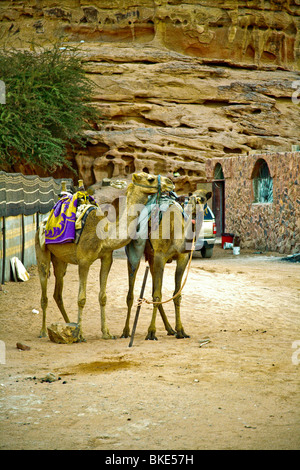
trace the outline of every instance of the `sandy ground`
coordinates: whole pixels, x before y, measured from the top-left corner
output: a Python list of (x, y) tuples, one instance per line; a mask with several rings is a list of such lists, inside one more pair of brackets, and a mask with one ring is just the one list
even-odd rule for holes
[[(1, 432), (0, 449), (78, 449), (126, 450), (263, 449), (298, 449), (300, 444), (300, 396), (299, 385), (300, 333), (299, 328), (300, 264), (280, 261), (275, 254), (242, 253), (238, 257), (217, 247), (213, 259), (194, 258), (182, 299), (182, 322), (190, 338), (179, 340), (165, 333), (161, 319), (157, 319), (157, 341), (144, 341), (150, 320), (151, 307), (143, 304), (133, 344), (129, 349), (129, 339), (120, 339), (126, 315), (127, 272), (126, 261), (121, 252), (116, 254), (108, 285), (107, 315), (110, 332), (119, 336), (116, 340), (101, 340), (98, 300), (98, 282), (99, 262), (95, 263), (90, 270), (83, 328), (87, 343), (60, 345), (38, 337), (41, 325), (41, 314), (32, 313), (32, 309), (39, 309), (40, 289), (36, 266), (30, 269), (30, 281), (23, 283), (6, 283), (0, 294), (0, 338), (5, 346), (5, 364), (0, 364)], [(77, 267), (69, 265), (65, 279), (64, 300), (72, 322), (77, 320)], [(53, 274), (49, 280), (48, 325), (62, 319), (52, 297), (54, 278)], [(172, 295), (175, 263), (166, 266), (164, 282), (164, 300)], [(145, 265), (141, 265), (136, 284), (136, 297), (140, 291)], [(173, 304), (169, 303), (165, 308), (174, 327)], [(57, 379), (52, 383), (41, 381), (50, 371)], [(16, 342), (24, 343), (32, 348), (27, 351), (17, 349)], [(151, 282), (149, 277), (145, 297), (150, 298)], [(209, 337), (210, 342), (201, 347), (199, 341)]]

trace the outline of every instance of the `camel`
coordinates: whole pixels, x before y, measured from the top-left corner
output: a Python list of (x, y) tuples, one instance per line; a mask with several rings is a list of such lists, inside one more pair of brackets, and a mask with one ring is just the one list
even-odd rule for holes
[[(180, 313), (181, 294), (175, 296), (181, 288), (182, 279), (190, 257), (190, 253), (187, 249), (186, 240), (184, 233), (190, 233), (192, 221), (198, 203), (203, 205), (211, 196), (211, 192), (206, 192), (202, 190), (198, 190), (188, 199), (192, 209), (192, 215), (189, 219), (186, 226), (184, 228), (184, 220), (181, 209), (176, 206), (170, 206), (168, 211), (163, 213), (161, 223), (161, 227), (158, 238), (153, 238), (150, 230), (150, 235), (146, 243), (144, 252), (146, 261), (149, 261), (149, 265), (152, 278), (152, 297), (154, 302), (151, 322), (145, 340), (157, 340), (156, 334), (156, 320), (157, 310), (159, 310), (166, 330), (169, 335), (174, 335), (178, 338), (186, 338), (190, 336), (185, 333), (181, 320)], [(162, 296), (162, 288), (164, 268), (167, 262), (171, 262), (176, 259), (175, 282), (175, 289), (173, 294), (174, 300), (175, 314), (176, 322), (175, 327), (176, 333), (172, 328), (168, 320), (161, 302)], [(128, 275), (129, 285), (127, 299), (127, 316), (122, 335), (125, 338), (129, 336), (129, 325), (131, 309), (133, 304), (133, 291), (139, 264), (133, 272), (130, 262), (128, 260)], [(174, 237), (176, 224), (180, 227), (182, 236), (179, 239)], [(165, 231), (169, 229), (164, 223), (164, 219), (167, 219), (167, 224), (171, 225), (169, 239)], [(173, 221), (170, 217), (169, 210), (174, 214)]]
[[(114, 338), (109, 332), (106, 322), (105, 308), (106, 302), (106, 288), (108, 275), (112, 264), (112, 252), (128, 244), (134, 235), (128, 233), (127, 227), (137, 219), (137, 214), (134, 210), (135, 205), (146, 205), (149, 195), (155, 194), (159, 191), (170, 191), (174, 188), (174, 184), (169, 178), (141, 172), (133, 174), (132, 181), (128, 187), (124, 204), (117, 200), (114, 201), (116, 220), (110, 220), (99, 213), (99, 209), (91, 211), (88, 215), (78, 243), (50, 244), (41, 247), (39, 233), (36, 233), (35, 242), (36, 254), (42, 294), (41, 299), (41, 305), (43, 313), (42, 327), (40, 337), (46, 337), (46, 311), (48, 302), (47, 295), (47, 281), (51, 260), (54, 268), (55, 282), (54, 299), (66, 323), (69, 323), (69, 318), (65, 310), (62, 297), (63, 281), (68, 263), (78, 265), (79, 280), (78, 305), (78, 319), (76, 331), (78, 335), (78, 341), (84, 341), (82, 333), (82, 314), (86, 299), (86, 287), (89, 268), (95, 260), (101, 259), (99, 300), (101, 313), (101, 324), (102, 338), (107, 339)], [(102, 236), (99, 232), (99, 224), (105, 221)], [(119, 233), (118, 239), (115, 233)]]

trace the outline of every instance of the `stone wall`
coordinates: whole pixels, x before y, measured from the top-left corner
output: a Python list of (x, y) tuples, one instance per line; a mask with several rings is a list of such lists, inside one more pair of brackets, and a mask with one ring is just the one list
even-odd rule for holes
[[(207, 161), (207, 174), (210, 180), (213, 180), (215, 164), (221, 163), (225, 181), (225, 232), (233, 233), (241, 237), (241, 247), (252, 248), (265, 251), (277, 251), (281, 253), (295, 253), (300, 251), (300, 193), (299, 189), (300, 161), (300, 152), (290, 153), (260, 154), (254, 155), (229, 157), (221, 159), (212, 159)], [(270, 175), (273, 179), (273, 203), (253, 203), (253, 189), (252, 174), (256, 161), (261, 158), (267, 162), (270, 171)]]

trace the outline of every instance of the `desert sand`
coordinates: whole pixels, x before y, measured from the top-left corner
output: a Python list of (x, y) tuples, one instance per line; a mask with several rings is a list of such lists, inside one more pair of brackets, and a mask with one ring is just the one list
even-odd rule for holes
[[(182, 296), (182, 323), (190, 338), (180, 339), (166, 335), (161, 318), (157, 318), (157, 341), (145, 341), (152, 307), (143, 303), (132, 348), (128, 339), (120, 338), (126, 317), (127, 271), (124, 252), (116, 252), (108, 283), (107, 317), (110, 331), (118, 337), (114, 340), (102, 340), (98, 301), (100, 261), (91, 266), (82, 328), (87, 342), (68, 345), (52, 343), (48, 338), (38, 338), (41, 326), (40, 289), (36, 265), (29, 269), (30, 280), (22, 283), (7, 282), (0, 292), (0, 338), (6, 354), (0, 365), (1, 449), (143, 450), (254, 449), (298, 449), (300, 444), (300, 402), (299, 379), (300, 341), (299, 321), (300, 303), (300, 263), (283, 262), (277, 253), (258, 253), (241, 250), (239, 257), (217, 245), (212, 259), (194, 258)], [(65, 276), (64, 302), (71, 321), (77, 320), (76, 298), (78, 286), (77, 267), (70, 265)], [(48, 290), (49, 302), (47, 324), (63, 320), (53, 299), (54, 276), (52, 272)], [(165, 266), (163, 299), (171, 297), (173, 292), (175, 263)], [(145, 268), (144, 260), (137, 276), (135, 294), (139, 295)], [(171, 302), (164, 307), (174, 328), (174, 310)], [(151, 298), (151, 280), (149, 276), (145, 292), (145, 298)], [(18, 350), (16, 342), (27, 345), (31, 350)], [(53, 374), (54, 382), (43, 380), (49, 373)], [(132, 325), (136, 307), (136, 303), (132, 313)]]

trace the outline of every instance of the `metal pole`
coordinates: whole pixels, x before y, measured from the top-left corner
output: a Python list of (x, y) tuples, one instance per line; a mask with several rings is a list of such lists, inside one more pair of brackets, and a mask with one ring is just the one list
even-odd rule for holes
[[(139, 302), (136, 312), (135, 318), (132, 330), (131, 339), (129, 345), (129, 347), (132, 347), (134, 337), (138, 319), (140, 310), (141, 308), (141, 303)], [(144, 292), (148, 274), (149, 270), (149, 266), (146, 266), (143, 282), (140, 294), (140, 299), (144, 298), (143, 297)]]
[(25, 251), (25, 229), (24, 214), (21, 214), (21, 260), (24, 265)]

